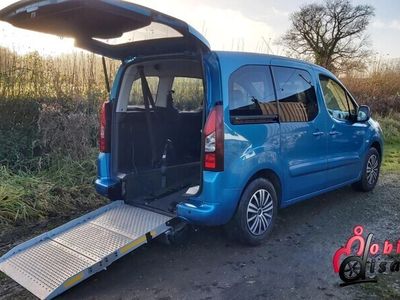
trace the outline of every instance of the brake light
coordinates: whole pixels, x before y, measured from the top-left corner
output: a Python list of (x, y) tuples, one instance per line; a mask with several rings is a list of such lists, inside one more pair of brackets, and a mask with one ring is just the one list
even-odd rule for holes
[(204, 169), (211, 171), (223, 171), (224, 165), (224, 140), (223, 117), (223, 110), (222, 105), (218, 104), (213, 108), (208, 117), (206, 123), (204, 127)]
[(104, 152), (106, 153), (110, 152), (111, 148), (111, 104), (109, 101), (105, 101), (107, 102), (104, 102), (101, 109), (100, 118), (99, 139), (99, 148), (100, 152)]

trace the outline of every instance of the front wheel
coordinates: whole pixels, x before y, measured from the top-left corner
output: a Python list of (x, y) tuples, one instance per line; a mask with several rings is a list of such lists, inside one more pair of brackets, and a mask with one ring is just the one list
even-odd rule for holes
[(271, 231), (276, 219), (277, 211), (277, 197), (275, 188), (271, 182), (263, 178), (258, 178), (251, 182), (245, 189), (241, 197), (238, 208), (233, 218), (226, 226), (229, 235), (239, 241), (246, 244), (253, 245), (258, 245), (263, 241), (264, 241)]
[(371, 147), (368, 152), (365, 160), (361, 178), (358, 182), (353, 185), (356, 189), (361, 191), (368, 192), (374, 189), (377, 183), (379, 177), (381, 160), (379, 153), (375, 147)]

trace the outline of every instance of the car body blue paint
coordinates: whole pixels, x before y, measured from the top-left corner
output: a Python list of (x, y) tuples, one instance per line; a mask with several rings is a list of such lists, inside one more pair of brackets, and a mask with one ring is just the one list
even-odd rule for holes
[(98, 177), (95, 182), (95, 187), (97, 192), (102, 195), (105, 196), (109, 196), (110, 189), (115, 186), (118, 182), (118, 180), (111, 175), (111, 157), (110, 153), (104, 153), (100, 152), (97, 160), (98, 176)]
[(241, 192), (238, 188), (234, 189), (226, 188), (224, 185), (224, 181), (229, 178), (222, 172), (217, 172), (203, 171), (203, 177), (202, 190), (197, 196), (193, 197), (187, 202), (178, 204), (177, 209), (177, 215), (192, 223), (204, 225), (218, 225), (228, 223), (236, 208), (235, 203), (237, 203), (237, 199)]
[[(222, 103), (224, 118), (224, 171), (220, 172), (203, 171), (200, 192), (186, 201), (177, 205), (177, 216), (193, 224), (218, 225), (227, 223), (234, 214), (243, 191), (253, 176), (261, 171), (273, 172), (280, 182), (281, 188), (280, 206), (285, 207), (292, 204), (355, 182), (359, 180), (366, 153), (373, 143), (377, 142), (383, 151), (382, 133), (378, 123), (371, 119), (364, 123), (336, 121), (327, 111), (319, 81), (319, 75), (322, 74), (338, 81), (334, 75), (323, 68), (304, 62), (287, 58), (259, 54), (211, 51), (203, 55), (205, 80), (207, 88), (205, 110), (207, 115), (216, 103)], [(244, 65), (280, 66), (298, 68), (308, 72), (312, 77), (311, 83), (315, 88), (318, 104), (318, 113), (314, 120), (307, 122), (234, 125), (230, 122), (229, 107), (229, 78), (232, 73)], [(107, 184), (115, 184), (116, 179), (110, 170), (111, 157), (106, 154), (99, 154), (99, 178), (96, 182), (98, 189), (106, 190)], [(125, 72), (122, 65), (110, 97), (117, 98), (119, 88), (118, 83)], [(333, 137), (328, 132), (333, 129), (339, 132)], [(323, 135), (312, 135), (316, 132), (323, 132)]]

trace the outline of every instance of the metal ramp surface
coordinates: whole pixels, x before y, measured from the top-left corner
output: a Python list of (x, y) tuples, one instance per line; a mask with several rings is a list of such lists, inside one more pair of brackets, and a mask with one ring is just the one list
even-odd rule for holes
[(26, 242), (14, 248), (0, 258), (0, 270), (6, 274), (41, 299), (50, 299), (58, 295), (94, 274), (104, 269), (116, 260), (140, 246), (144, 244), (149, 240), (168, 230), (167, 222), (173, 218), (171, 217), (125, 204), (123, 201), (116, 201)]

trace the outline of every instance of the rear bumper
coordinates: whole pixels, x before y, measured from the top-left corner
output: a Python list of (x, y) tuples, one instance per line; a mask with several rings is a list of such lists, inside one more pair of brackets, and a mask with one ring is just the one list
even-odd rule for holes
[(192, 224), (203, 225), (221, 225), (220, 222), (221, 218), (218, 216), (221, 214), (220, 209), (220, 204), (204, 204), (196, 205), (192, 203), (188, 202), (186, 203), (181, 203), (177, 205), (177, 215), (181, 218)]
[(111, 200), (116, 200), (121, 199), (121, 186), (120, 182), (117, 182), (106, 179), (97, 179), (95, 182), (95, 186), (97, 193), (110, 199)]
[(192, 224), (198, 225), (215, 226), (222, 225), (228, 223), (232, 217), (235, 211), (236, 206), (231, 204), (229, 205), (225, 205), (222, 203), (197, 203), (190, 201), (189, 202), (181, 203), (177, 205), (177, 216), (183, 219)]
[(98, 174), (98, 178), (95, 182), (95, 187), (97, 192), (101, 195), (107, 197), (111, 200), (117, 200), (121, 199), (122, 194), (121, 183), (119, 179), (111, 177), (110, 172), (111, 167), (110, 166), (111, 157), (110, 153), (104, 153), (100, 152), (98, 158), (97, 162)]
[(215, 226), (226, 224), (231, 219), (235, 212), (240, 194), (240, 189), (220, 189), (218, 184), (213, 184), (207, 186), (203, 185), (203, 189), (200, 195), (186, 202), (180, 203), (177, 206), (177, 216), (192, 224), (200, 225)]

